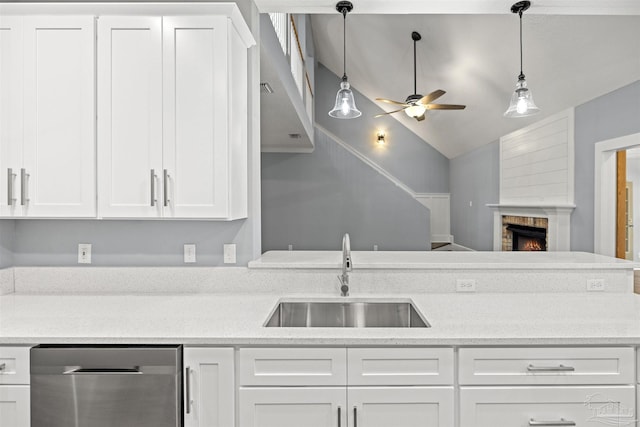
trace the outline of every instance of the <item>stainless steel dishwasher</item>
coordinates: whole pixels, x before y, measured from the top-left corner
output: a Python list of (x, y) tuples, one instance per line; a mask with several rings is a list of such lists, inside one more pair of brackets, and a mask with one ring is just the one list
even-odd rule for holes
[(182, 427), (182, 346), (78, 346), (43, 345), (31, 348), (31, 427)]

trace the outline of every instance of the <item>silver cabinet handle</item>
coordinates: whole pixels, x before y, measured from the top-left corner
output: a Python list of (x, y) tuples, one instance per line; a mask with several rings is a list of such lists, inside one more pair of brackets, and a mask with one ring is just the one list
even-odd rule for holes
[(193, 402), (191, 396), (191, 381), (190, 379), (191, 371), (190, 367), (186, 367), (185, 370), (185, 392), (186, 414), (190, 414), (191, 413), (192, 405)]
[(14, 201), (13, 188), (14, 187), (13, 182), (15, 175), (12, 168), (8, 168), (7, 171), (7, 202), (8, 206), (12, 206)]
[(163, 190), (164, 206), (167, 207), (170, 201), (169, 198), (168, 185), (169, 179), (170, 177), (167, 169), (164, 169), (163, 176)]
[(557, 366), (535, 366), (529, 363), (527, 370), (531, 372), (570, 372), (575, 371), (575, 368), (570, 366), (565, 366), (561, 364)]
[(142, 375), (142, 371), (140, 370), (140, 366), (135, 366), (131, 368), (81, 368), (70, 369), (61, 373), (64, 375)]
[(24, 206), (29, 200), (27, 197), (27, 179), (30, 175), (26, 173), (26, 169), (22, 167), (21, 172), (21, 205)]
[(338, 427), (341, 427), (341, 408), (339, 405), (337, 409), (338, 417)]
[(357, 427), (357, 408), (358, 407), (354, 406), (353, 411), (354, 422), (353, 423), (353, 427)]
[(154, 169), (151, 169), (150, 174), (150, 179), (151, 183), (150, 188), (150, 206), (155, 206), (157, 201), (156, 194), (156, 188), (155, 188), (157, 176)]
[(561, 420), (551, 421), (540, 421), (532, 419), (529, 420), (529, 426), (576, 426), (576, 423), (574, 421), (566, 420), (563, 418), (559, 419)]

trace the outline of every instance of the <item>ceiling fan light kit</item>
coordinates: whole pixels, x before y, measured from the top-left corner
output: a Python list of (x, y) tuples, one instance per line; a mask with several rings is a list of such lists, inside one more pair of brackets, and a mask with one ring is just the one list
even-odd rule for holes
[(343, 15), (343, 75), (339, 90), (337, 93), (334, 107), (328, 114), (332, 117), (342, 119), (350, 119), (359, 117), (362, 113), (357, 109), (352, 91), (349, 84), (346, 72), (346, 19), (347, 13), (353, 9), (353, 4), (348, 1), (341, 1), (336, 4), (336, 10)]
[(408, 96), (404, 102), (395, 101), (382, 98), (376, 98), (375, 100), (403, 107), (399, 109), (374, 116), (375, 118), (403, 111), (410, 117), (414, 118), (418, 121), (424, 120), (427, 110), (460, 110), (465, 108), (465, 105), (442, 104), (433, 104), (432, 102), (446, 93), (444, 90), (437, 90), (425, 96), (417, 93), (416, 51), (416, 44), (422, 37), (418, 32), (414, 31), (410, 34), (413, 41), (413, 49), (414, 59), (413, 63), (414, 79), (414, 93)]
[(512, 5), (511, 12), (519, 15), (520, 33), (520, 72), (514, 93), (512, 94), (509, 106), (507, 110), (504, 114), (505, 117), (512, 118), (531, 116), (540, 112), (540, 109), (536, 106), (531, 93), (528, 87), (523, 70), (522, 26), (522, 18), (523, 12), (527, 10), (531, 5), (530, 1), (520, 1)]

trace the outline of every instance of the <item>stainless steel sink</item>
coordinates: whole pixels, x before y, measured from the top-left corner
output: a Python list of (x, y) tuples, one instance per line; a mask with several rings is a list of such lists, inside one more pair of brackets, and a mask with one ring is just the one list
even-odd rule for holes
[(368, 300), (328, 301), (305, 300), (280, 302), (271, 314), (264, 327), (347, 327), (366, 328), (370, 327), (381, 328), (429, 328), (429, 324), (410, 301), (395, 302)]

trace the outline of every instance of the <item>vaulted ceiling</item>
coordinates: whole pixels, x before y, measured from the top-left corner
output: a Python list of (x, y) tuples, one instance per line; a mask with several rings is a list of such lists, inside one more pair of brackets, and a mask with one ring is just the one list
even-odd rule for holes
[[(430, 111), (425, 121), (417, 122), (402, 113), (379, 119), (383, 127), (385, 120), (398, 120), (420, 137), (448, 157), (452, 158), (496, 140), (501, 136), (547, 116), (580, 104), (640, 79), (640, 0), (534, 0), (523, 18), (524, 48), (524, 71), (536, 102), (543, 112), (530, 118), (507, 119), (502, 116), (515, 85), (519, 71), (518, 18), (509, 12), (512, 1), (494, 0), (456, 1), (394, 0), (353, 0), (355, 10), (347, 16), (348, 75), (351, 84), (367, 98), (381, 97), (402, 101), (413, 92), (413, 52), (411, 31), (419, 31), (423, 38), (418, 44), (417, 84), (419, 93), (424, 94), (440, 88), (447, 92), (438, 102), (468, 105), (464, 111)], [(317, 60), (338, 75), (342, 75), (342, 17), (335, 9), (335, 2), (315, 0), (257, 0), (260, 11), (286, 10), (299, 13), (311, 13)], [(394, 109), (391, 105), (379, 105), (387, 111)]]

